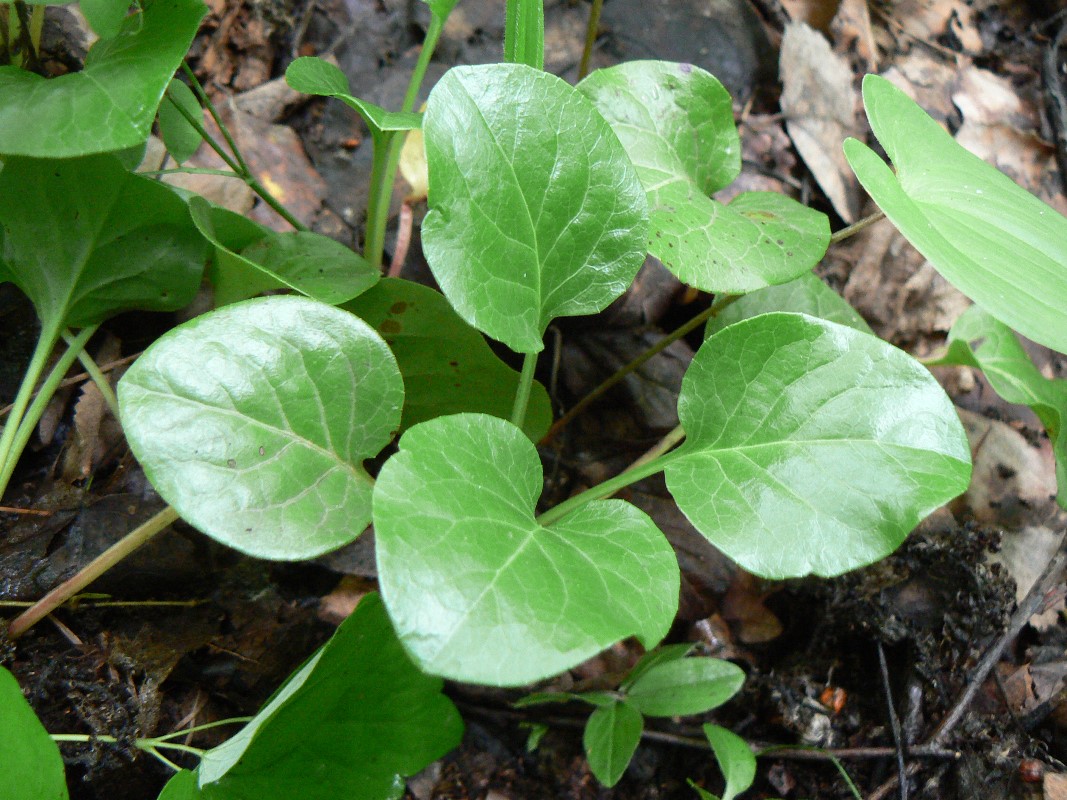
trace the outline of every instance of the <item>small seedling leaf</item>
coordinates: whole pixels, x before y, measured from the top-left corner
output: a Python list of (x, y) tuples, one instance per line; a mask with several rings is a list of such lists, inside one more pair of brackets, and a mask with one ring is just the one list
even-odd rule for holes
[(269, 290), (288, 288), (330, 305), (338, 305), (354, 298), (375, 284), (380, 273), (359, 255), (333, 239), (311, 232), (275, 233), (227, 209), (211, 206), (204, 198), (194, 197), (188, 203), (192, 217), (199, 230), (215, 249), (215, 259), (208, 273), (215, 289), (215, 306), (227, 305)]
[(209, 798), (297, 798), (304, 800), (379, 800), (403, 787), (402, 776), (412, 775), (459, 744), (463, 728), (457, 710), (441, 692), (442, 681), (422, 674), (405, 653), (392, 628), (378, 595), (367, 595), (326, 644), (289, 678), (262, 710), (234, 738), (206, 753), (197, 770), (199, 784)]
[(304, 298), (285, 296), (258, 299), (226, 307), (194, 319), (159, 338), (126, 373), (118, 386), (123, 425), (132, 449), (156, 490), (191, 524), (218, 541), (255, 557), (291, 560), (313, 557), (353, 541), (369, 523), (372, 480), (361, 463), (388, 443), (399, 424), (403, 393), (401, 376), (389, 348), (367, 324), (347, 312)]
[(981, 369), (995, 392), (1006, 401), (1029, 406), (1045, 426), (1051, 441), (1056, 465), (1059, 504), (1067, 509), (1067, 380), (1046, 378), (1035, 366), (1012, 330), (978, 306), (972, 306), (960, 316), (950, 331), (946, 354), (930, 365), (958, 364)]
[[(482, 335), (462, 320), (439, 292), (411, 281), (387, 278), (369, 291), (343, 306), (375, 328), (392, 349), (404, 378), (405, 396), (402, 430), (435, 417), (464, 412), (479, 412), (509, 419), (520, 374), (504, 364), (493, 352)], [(537, 442), (545, 433), (552, 422), (552, 410), (547, 391), (535, 381), (523, 427), (530, 439)]]
[(884, 78), (869, 74), (863, 81), (864, 102), (873, 131), (895, 166), (895, 173), (872, 150), (856, 140), (845, 141), (845, 153), (860, 182), (905, 237), (924, 255), (945, 278), (1002, 322), (1042, 345), (1067, 353), (1067, 219), (958, 144), (910, 98)]
[(459, 0), (423, 0), (430, 9), (431, 13), (443, 21), (448, 17)]
[(386, 132), (403, 131), (418, 129), (422, 123), (421, 114), (410, 112), (391, 112), (377, 105), (351, 95), (348, 78), (337, 66), (317, 57), (300, 57), (291, 63), (286, 71), (286, 83), (296, 91), (312, 95), (335, 97), (359, 113), (375, 138)]
[(63, 762), (56, 743), (51, 739), (34, 712), (24, 697), (14, 676), (6, 668), (0, 667), (0, 796), (8, 800), (64, 800), (68, 797)]
[(745, 320), (716, 333), (700, 348), (683, 380), (678, 415), (688, 437), (664, 467), (667, 484), (682, 511), (713, 544), (749, 571), (765, 577), (783, 578), (813, 573), (829, 577), (872, 562), (891, 553), (922, 518), (967, 489), (970, 475), (970, 453), (965, 434), (951, 402), (929, 372), (910, 356), (878, 339), (842, 325), (799, 314), (773, 313)]
[(746, 741), (729, 730), (713, 724), (704, 724), (703, 730), (726, 781), (726, 785), (721, 800), (731, 800), (751, 786), (754, 780), (757, 765), (755, 756)]
[(178, 109), (178, 105), (195, 119), (201, 119), (203, 112), (195, 95), (185, 83), (176, 78), (171, 81), (164, 99), (159, 108), (159, 127), (160, 135), (170, 155), (179, 163), (187, 161), (197, 150), (202, 140), (201, 135)]
[(611, 704), (599, 707), (589, 716), (583, 736), (583, 744), (591, 771), (598, 781), (607, 787), (613, 787), (621, 778), (630, 762), (639, 743), (644, 723), (642, 715), (631, 705), (624, 701), (616, 701)]
[(66, 158), (118, 150), (143, 143), (148, 137), (164, 92), (189, 47), (207, 8), (200, 0), (145, 0), (144, 10), (125, 18), (119, 35), (98, 41), (89, 52), (83, 70), (49, 79), (14, 67), (0, 67), (0, 154), (43, 158)]
[(490, 685), (521, 685), (565, 671), (625, 636), (634, 635), (651, 647), (667, 632), (677, 608), (679, 574), (674, 552), (649, 517), (635, 507), (617, 499), (589, 503), (547, 527), (534, 518), (534, 507), (542, 488), (542, 467), (535, 447), (520, 429), (503, 420), (482, 414), (460, 414), (432, 420), (410, 428), (400, 440), (400, 451), (384, 465), (374, 490), (374, 520), (381, 591), (402, 640), (418, 663), (431, 674)]
[(716, 78), (696, 66), (658, 61), (637, 61), (594, 72), (582, 81), (578, 88), (590, 97), (615, 131), (632, 160), (648, 196), (651, 222), (648, 250), (685, 283), (712, 292), (738, 294), (785, 282), (810, 270), (822, 258), (829, 244), (829, 222), (824, 214), (811, 210), (783, 195), (763, 192), (743, 193), (726, 205), (709, 197), (732, 182), (740, 170), (740, 142), (733, 120), (730, 95)]
[(628, 701), (641, 713), (648, 716), (682, 716), (702, 713), (723, 704), (739, 690), (744, 681), (744, 672), (734, 664), (719, 659), (696, 657), (665, 661), (651, 667), (627, 688)]
[(174, 192), (158, 182), (127, 172), (113, 155), (102, 155), (60, 161), (8, 158), (0, 174), (0, 281), (12, 281), (31, 299), (45, 328), (55, 324), (78, 327), (97, 323), (125, 309), (175, 310), (189, 304), (199, 286), (206, 246), (191, 222), (186, 205)]
[(852, 306), (813, 273), (809, 272), (787, 283), (761, 289), (740, 297), (707, 322), (705, 338), (709, 337), (720, 330), (744, 319), (776, 311), (802, 313), (848, 326), (869, 334), (873, 333), (865, 321)]
[(429, 212), (423, 224), (423, 241), (430, 267), (450, 302), (467, 322), (520, 353), (540, 352), (545, 328), (553, 318), (601, 311), (628, 287), (644, 260), (647, 231), (647, 202), (634, 169), (610, 127), (582, 94), (557, 77), (518, 63), (450, 69), (430, 94), (423, 133), (430, 176)]
[(644, 654), (634, 666), (626, 678), (620, 685), (620, 689), (625, 691), (637, 680), (648, 671), (657, 665), (684, 658), (695, 648), (692, 643), (677, 644), (658, 647)]

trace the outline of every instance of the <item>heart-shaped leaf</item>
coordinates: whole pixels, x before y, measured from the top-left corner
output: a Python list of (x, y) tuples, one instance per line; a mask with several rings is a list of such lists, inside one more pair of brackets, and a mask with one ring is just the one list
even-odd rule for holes
[[(439, 292), (411, 281), (386, 278), (369, 291), (343, 306), (375, 328), (393, 351), (404, 379), (405, 395), (402, 430), (432, 418), (462, 412), (480, 412), (506, 419), (510, 417), (520, 374), (504, 364), (493, 352), (482, 335), (464, 322)], [(540, 383), (534, 382), (523, 429), (532, 441), (539, 441), (552, 423), (552, 408), (547, 392)]]
[(715, 77), (695, 66), (658, 61), (636, 61), (593, 72), (577, 87), (589, 96), (617, 134), (630, 157), (648, 194), (651, 224), (648, 250), (685, 283), (708, 291), (737, 294), (789, 281), (809, 270), (822, 258), (829, 244), (830, 231), (827, 217), (777, 193), (743, 193), (726, 206), (708, 196), (730, 184), (740, 171), (740, 146), (729, 94)]
[(0, 666), (0, 797), (16, 800), (64, 800), (68, 797), (63, 762), (56, 744), (51, 738), (24, 697), (15, 678), (4, 668)]
[(942, 358), (927, 363), (934, 365), (959, 364), (981, 369), (996, 393), (1007, 402), (1030, 406), (1045, 426), (1051, 441), (1056, 465), (1059, 504), (1067, 510), (1067, 380), (1046, 378), (1034, 365), (1012, 330), (978, 306), (972, 306), (960, 316), (950, 331), (947, 352)]
[(366, 260), (345, 246), (325, 236), (310, 232), (276, 233), (226, 209), (212, 206), (201, 197), (193, 197), (188, 205), (193, 219), (202, 234), (215, 248), (215, 260), (208, 273), (215, 288), (215, 305), (220, 306), (239, 301), (269, 290), (288, 288), (330, 305), (338, 305), (357, 296), (375, 284), (381, 275)]
[(708, 321), (705, 330), (705, 339), (720, 330), (744, 319), (775, 311), (802, 313), (848, 326), (869, 334), (873, 333), (865, 321), (851, 305), (813, 273), (809, 272), (789, 282), (754, 291), (737, 299)]
[(678, 605), (679, 573), (673, 550), (648, 516), (627, 502), (610, 500), (588, 503), (554, 524), (543, 526), (534, 517), (534, 506), (542, 488), (542, 470), (536, 449), (520, 429), (503, 420), (482, 414), (461, 414), (432, 420), (410, 428), (400, 440), (400, 452), (384, 464), (374, 491), (374, 517), (379, 575), (383, 596), (402, 640), (417, 662), (430, 673), (464, 681), (500, 685), (521, 685), (567, 670), (625, 636), (635, 635), (650, 648), (667, 632)]
[(697, 353), (683, 381), (678, 414), (687, 437), (683, 446), (665, 458), (666, 482), (682, 511), (711, 542), (749, 571), (774, 579), (814, 573), (828, 577), (870, 563), (892, 552), (923, 517), (968, 488), (971, 452), (951, 402), (929, 372), (907, 354), (876, 338), (844, 326), (800, 314), (764, 314), (730, 326), (709, 338)]
[(351, 95), (348, 78), (337, 66), (317, 57), (300, 57), (292, 62), (286, 70), (286, 82), (296, 91), (311, 95), (335, 97), (359, 113), (376, 139), (384, 132), (404, 131), (418, 129), (421, 124), (421, 115), (413, 112), (391, 112), (377, 105)]
[(644, 723), (642, 715), (626, 701), (615, 701), (598, 708), (589, 716), (583, 735), (583, 746), (586, 752), (590, 769), (599, 782), (608, 787), (613, 787), (621, 778), (630, 762), (639, 743)]
[(126, 309), (175, 310), (188, 304), (195, 295), (203, 268), (205, 244), (192, 224), (185, 203), (164, 184), (127, 172), (112, 155), (104, 155), (59, 161), (9, 158), (0, 172), (0, 281), (12, 281), (31, 299), (45, 328), (57, 325), (80, 327), (97, 323)]
[(208, 798), (300, 798), (304, 800), (375, 800), (392, 796), (402, 777), (412, 775), (459, 744), (463, 725), (453, 704), (441, 692), (442, 680), (424, 675), (409, 659), (394, 632), (378, 595), (367, 595), (326, 644), (277, 690), (269, 703), (232, 739), (206, 753), (197, 771), (199, 787)]
[(712, 749), (726, 782), (721, 800), (731, 800), (751, 786), (754, 780), (757, 765), (755, 756), (745, 740), (727, 729), (711, 724), (704, 724), (703, 731)]
[(516, 63), (450, 69), (430, 94), (423, 126), (430, 181), (428, 214), (423, 224), (423, 243), (431, 269), (450, 302), (467, 322), (520, 353), (540, 352), (544, 329), (554, 317), (593, 313), (603, 309), (629, 286), (644, 260), (647, 231), (647, 203), (634, 169), (610, 127), (582, 94), (557, 77)]
[(143, 11), (126, 18), (118, 35), (98, 41), (88, 53), (84, 70), (50, 79), (13, 67), (0, 67), (0, 154), (52, 158), (65, 158), (117, 150), (140, 144), (147, 139), (164, 91), (189, 48), (207, 8), (200, 0), (146, 0)]
[(845, 153), (860, 182), (900, 231), (947, 280), (1001, 321), (1040, 344), (1067, 353), (1067, 219), (958, 144), (910, 98), (884, 78), (869, 74), (863, 81), (864, 102), (873, 131), (895, 166), (895, 174), (872, 150), (856, 140), (845, 141)]
[(684, 658), (665, 660), (644, 671), (626, 690), (628, 699), (635, 709), (647, 716), (683, 716), (703, 713), (721, 705), (737, 693), (744, 681), (744, 672), (731, 662), (711, 658)]
[(389, 348), (367, 324), (344, 311), (308, 299), (288, 296), (265, 298), (228, 306), (190, 321), (157, 340), (127, 372), (118, 386), (123, 425), (132, 449), (155, 488), (188, 522), (218, 541), (257, 557), (293, 560), (313, 557), (354, 540), (369, 523), (372, 480), (361, 463), (379, 452), (398, 428), (403, 397), (401, 377)]

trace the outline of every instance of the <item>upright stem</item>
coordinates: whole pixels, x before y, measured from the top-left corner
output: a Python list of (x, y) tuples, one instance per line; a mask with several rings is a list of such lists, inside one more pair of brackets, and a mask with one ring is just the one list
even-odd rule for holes
[(592, 51), (595, 45), (596, 37), (599, 26), (599, 22), (603, 5), (603, 0), (592, 0), (584, 47), (578, 70), (577, 78), (580, 81), (588, 74)]
[[(118, 402), (109, 380), (104, 374), (91, 356), (82, 348), (78, 348), (78, 359), (100, 392), (116, 420), (120, 418), (120, 414)], [(62, 337), (69, 347), (73, 348), (74, 336), (68, 329), (63, 332)]]
[[(8, 474), (8, 463), (17, 460), (20, 454), (13, 449), (16, 434), (33, 396), (37, 384), (47, 364), (48, 359), (60, 336), (60, 327), (56, 325), (47, 329), (43, 327), (25, 374), (0, 437), (0, 476)], [(0, 477), (0, 498), (6, 490), (7, 481)]]
[(15, 639), (83, 589), (179, 518), (177, 511), (169, 505), (99, 555), (75, 575), (52, 590), (13, 621), (8, 628), (8, 638)]
[(511, 422), (521, 428), (524, 424), (533, 382), (538, 355), (537, 353), (525, 353), (518, 387), (516, 393), (511, 416)]
[(539, 70), (543, 69), (544, 57), (544, 13), (543, 0), (506, 0), (504, 58), (507, 62), (525, 64)]

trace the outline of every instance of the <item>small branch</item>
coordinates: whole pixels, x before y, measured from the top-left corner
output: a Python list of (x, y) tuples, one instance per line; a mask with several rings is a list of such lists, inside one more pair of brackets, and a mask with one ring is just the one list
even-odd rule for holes
[(603, 0), (592, 0), (583, 51), (578, 69), (577, 78), (579, 82), (588, 74), (592, 52), (596, 41), (603, 4)]
[(842, 229), (831, 235), (830, 242), (831, 245), (836, 244), (856, 234), (884, 218), (885, 214), (880, 210)]
[(878, 640), (877, 647), (880, 668), (887, 704), (890, 723), (895, 745), (901, 800), (908, 800), (908, 782), (906, 778), (906, 767), (904, 757), (903, 742), (901, 728), (893, 700), (888, 667), (882, 642)]

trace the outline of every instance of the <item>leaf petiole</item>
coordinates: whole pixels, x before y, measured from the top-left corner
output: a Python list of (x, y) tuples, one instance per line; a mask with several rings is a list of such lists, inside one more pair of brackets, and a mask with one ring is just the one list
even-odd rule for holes
[(511, 422), (518, 427), (523, 428), (532, 388), (538, 353), (525, 353), (524, 359), (511, 416)]

